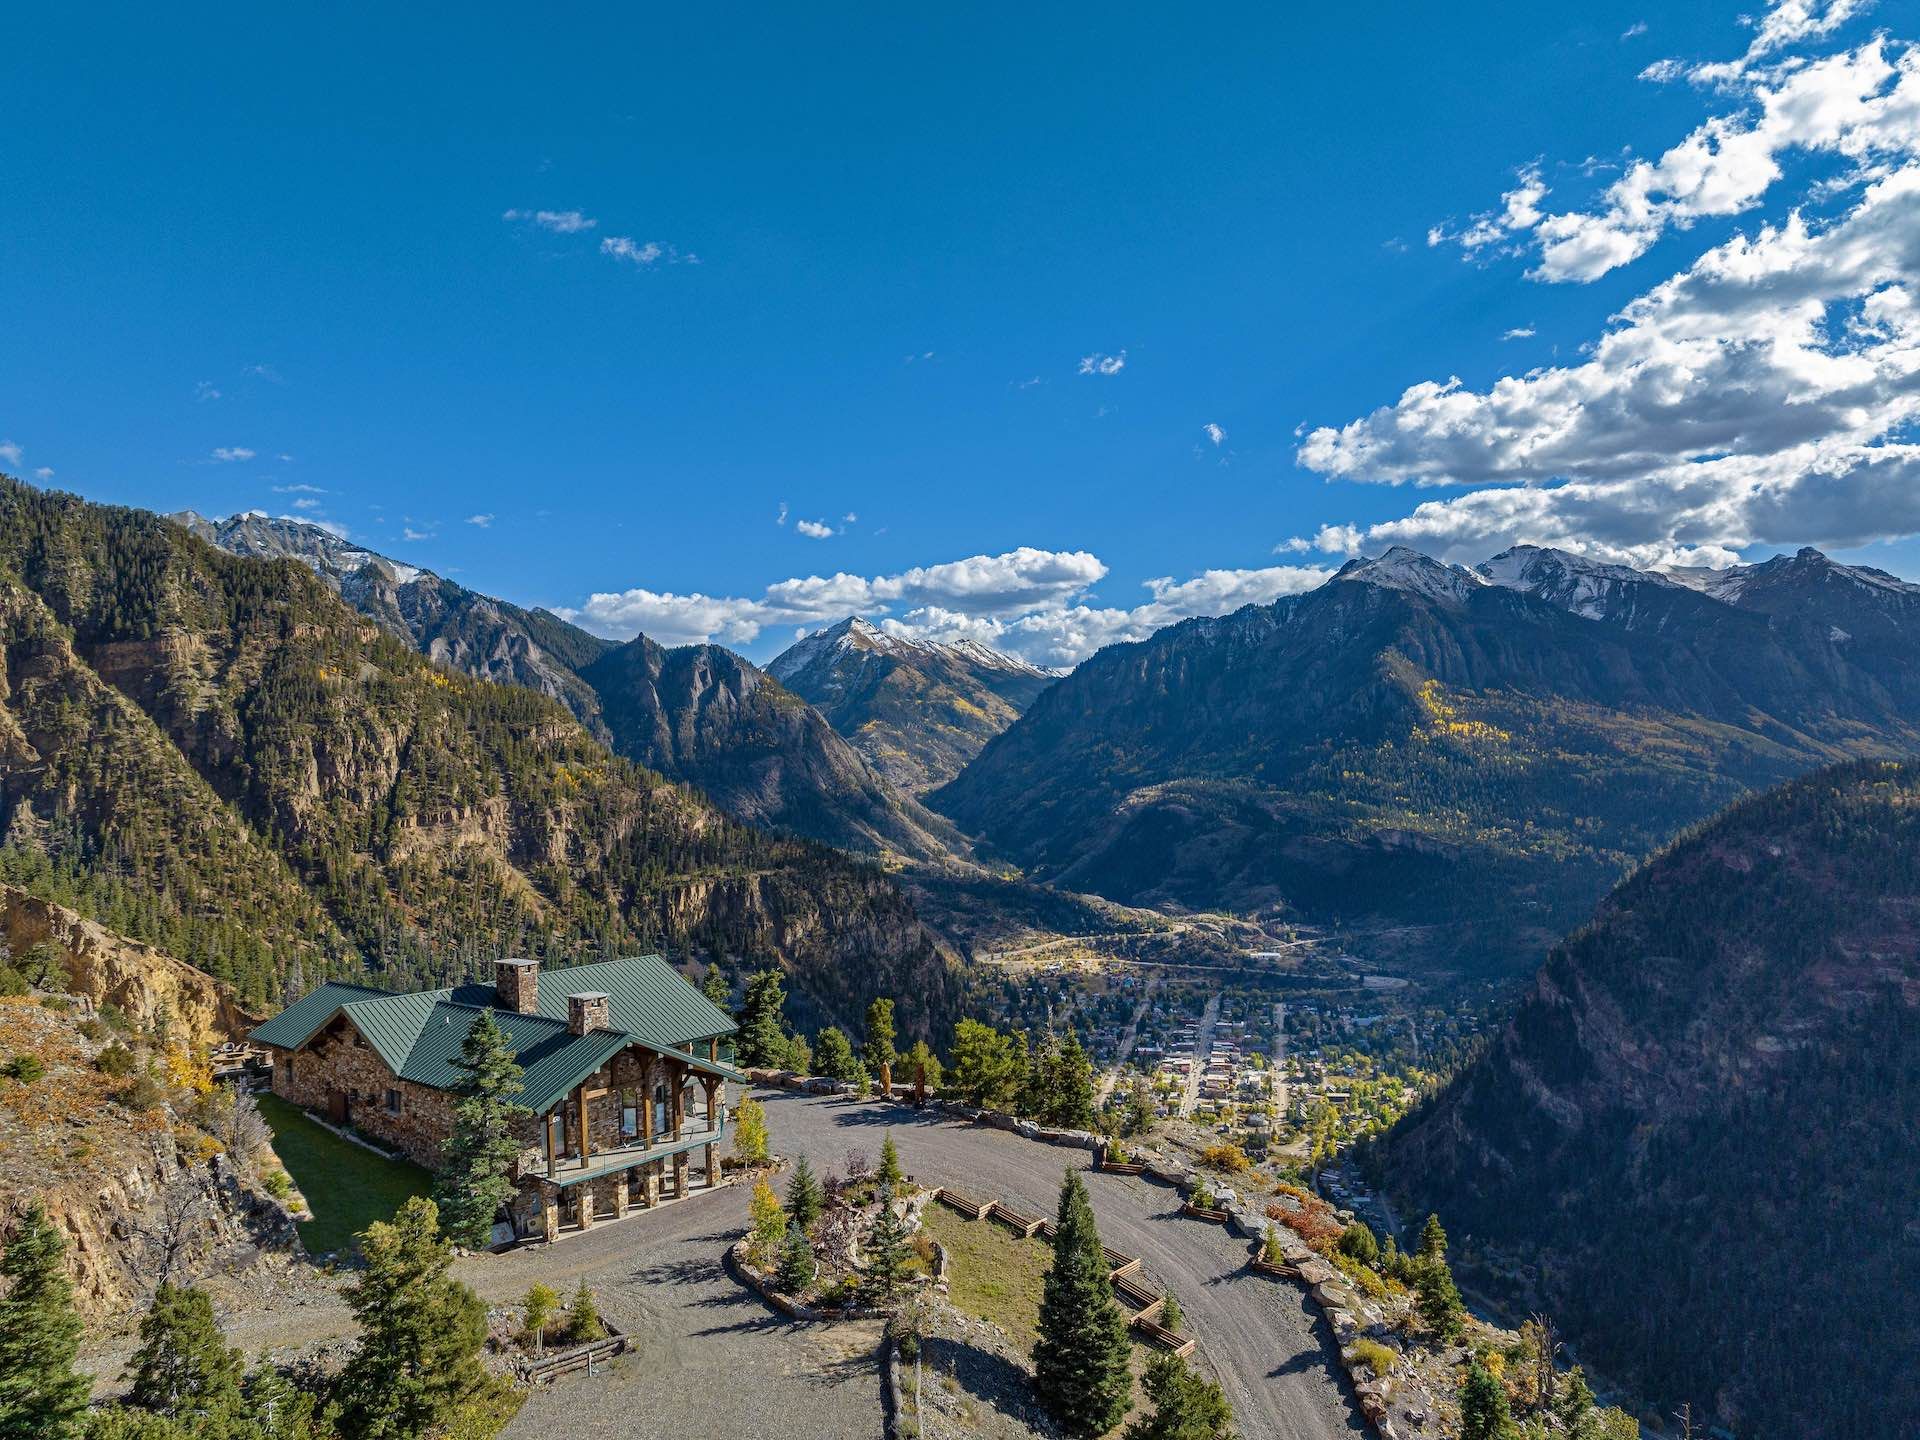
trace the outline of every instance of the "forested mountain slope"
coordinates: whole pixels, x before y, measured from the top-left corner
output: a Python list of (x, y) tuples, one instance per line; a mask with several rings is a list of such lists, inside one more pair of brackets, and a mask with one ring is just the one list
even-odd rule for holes
[(1513, 1020), (1481, 1059), (1388, 1137), (1374, 1163), (1409, 1215), (1437, 1209), (1477, 1282), (1511, 1289), (1516, 1304), (1549, 1307), (1588, 1362), (1635, 1383), (1662, 1414), (1686, 1400), (1748, 1437), (1920, 1435), (1920, 1377), (1898, 1358), (1920, 1352), (1920, 958), (1920, 768), (1863, 761), (1744, 800), (1649, 863), (1607, 897), (1590, 924), (1553, 950)]
[(478, 678), (525, 686), (562, 701), (590, 733), (621, 755), (699, 789), (736, 820), (782, 830), (862, 853), (944, 863), (966, 847), (952, 826), (886, 781), (817, 714), (741, 657), (712, 644), (665, 649), (643, 635), (624, 645), (595, 636), (544, 610), (528, 610), (462, 587), (427, 570), (384, 557), (307, 522), (250, 513), (212, 520), (183, 511), (169, 518), (231, 554), (302, 560), (357, 610), (434, 660)]
[(929, 803), (1037, 876), (1130, 902), (1244, 908), (1283, 899), (1312, 919), (1372, 928), (1420, 951), (1475, 964), (1519, 967), (1576, 922), (1637, 859), (1739, 794), (1847, 756), (1904, 753), (1920, 747), (1920, 627), (1894, 629), (1865, 654), (1810, 599), (1791, 616), (1770, 615), (1650, 574), (1621, 588), (1599, 575), (1568, 584), (1576, 556), (1469, 571), (1398, 551), (1349, 566), (1319, 590), (1215, 619), (1186, 621), (1139, 643), (1108, 647), (1051, 688)]
[(728, 820), (700, 797), (608, 752), (559, 704), (526, 688), (488, 683), (437, 665), (345, 605), (305, 563), (235, 558), (149, 513), (94, 505), (0, 479), (0, 836), (0, 877), (49, 895), (230, 982), (253, 1004), (365, 966), (396, 986), (447, 980), (502, 952), (576, 958), (651, 946), (751, 959), (779, 956), (821, 1008), (846, 1017), (876, 991), (925, 1000), (909, 1027), (946, 1020), (956, 990), (947, 955), (879, 871), (809, 842), (775, 838)]

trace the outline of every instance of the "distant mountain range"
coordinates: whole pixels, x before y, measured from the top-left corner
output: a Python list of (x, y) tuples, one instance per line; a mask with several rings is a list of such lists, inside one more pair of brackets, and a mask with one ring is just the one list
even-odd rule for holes
[(526, 610), (366, 549), (308, 522), (249, 513), (212, 521), (188, 511), (168, 517), (219, 548), (245, 557), (298, 559), (313, 569), (349, 604), (430, 658), (479, 678), (525, 686), (558, 699), (594, 734), (618, 753), (704, 792), (732, 817), (861, 852), (939, 863), (968, 849), (952, 825), (888, 782), (817, 713), (744, 658), (713, 644), (665, 649), (643, 635), (623, 645), (591, 634), (544, 609)]
[[(1920, 1379), (1908, 1364), (1861, 1366), (1859, 1356), (1920, 1354), (1920, 1191), (1920, 769), (1897, 763), (1856, 762), (1745, 800), (1653, 860), (1607, 897), (1590, 924), (1554, 948), (1516, 1013), (1482, 1058), (1387, 1137), (1368, 1165), (1412, 1218), (1437, 1209), (1472, 1282), (1498, 1290), (1518, 1310), (1547, 1309), (1590, 1365), (1633, 1386), (1661, 1414), (1691, 1400), (1697, 1417), (1759, 1440), (1920, 1434)], [(1735, 577), (1758, 591), (1794, 576), (1815, 586), (1855, 584), (1805, 555)]]
[(1723, 571), (1644, 572), (1520, 546), (1473, 568), (1444, 564), (1402, 548), (1348, 564), (1318, 590), (1107, 648), (1049, 688), (928, 802), (989, 848), (1041, 878), (1129, 903), (1245, 909), (1282, 901), (1311, 918), (1368, 931), (1378, 947), (1494, 968), (1519, 967), (1580, 918), (1621, 874), (1679, 830), (1741, 794), (1848, 756), (1901, 755), (1920, 749), (1920, 588), (1875, 570), (1838, 565), (1814, 551)]
[(971, 640), (943, 643), (892, 634), (855, 616), (804, 638), (772, 661), (767, 671), (818, 709), (890, 783), (909, 794), (920, 795), (953, 779), (987, 742), (1009, 727), (1056, 677), (1017, 658)]
[[(783, 959), (810, 1014), (853, 1022), (875, 992), (913, 1000), (914, 1026), (934, 1030), (952, 1021), (959, 998), (954, 958), (878, 868), (808, 841), (771, 835), (729, 820), (704, 798), (606, 750), (566, 709), (530, 688), (475, 679), (438, 665), (347, 607), (304, 555), (300, 562), (228, 555), (148, 512), (89, 504), (0, 477), (0, 879), (75, 909), (233, 984), (249, 1006), (266, 1008), (328, 976), (372, 972), (398, 987), (459, 977), (504, 952), (572, 959), (656, 946), (738, 962)], [(382, 590), (390, 583), (361, 563), (343, 574)], [(534, 665), (556, 653), (537, 644), (515, 662)], [(522, 637), (502, 632), (510, 655)]]

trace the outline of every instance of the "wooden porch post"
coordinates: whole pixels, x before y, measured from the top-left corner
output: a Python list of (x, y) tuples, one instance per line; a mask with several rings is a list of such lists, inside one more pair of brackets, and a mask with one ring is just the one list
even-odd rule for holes
[(550, 1112), (542, 1117), (544, 1133), (548, 1179), (554, 1178), (556, 1170), (556, 1157), (554, 1139), (554, 1114)]
[(650, 1148), (653, 1143), (653, 1127), (654, 1103), (653, 1096), (655, 1063), (651, 1055), (644, 1055), (641, 1062), (641, 1132), (643, 1147)]
[(591, 1142), (586, 1082), (583, 1081), (576, 1090), (580, 1136), (579, 1146), (582, 1168), (586, 1168), (591, 1154)]

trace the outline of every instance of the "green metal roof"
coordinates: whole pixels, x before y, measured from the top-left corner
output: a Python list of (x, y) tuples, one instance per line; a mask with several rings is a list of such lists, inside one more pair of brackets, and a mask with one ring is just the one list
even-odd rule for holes
[[(731, 1035), (735, 1024), (659, 956), (648, 956), (544, 972), (540, 977), (539, 1014), (525, 1015), (495, 1007), (493, 987), (476, 983), (428, 992), (396, 993), (336, 982), (324, 985), (251, 1032), (255, 1041), (291, 1050), (301, 1046), (342, 1013), (397, 1076), (434, 1088), (453, 1089), (462, 1076), (455, 1063), (474, 1024), (487, 1012), (506, 1034), (524, 1074), (518, 1105), (544, 1113), (620, 1051), (635, 1042), (669, 1052), (696, 1071), (741, 1081), (745, 1077), (730, 1065), (686, 1052), (686, 1042)], [(568, 1027), (567, 998), (571, 993), (606, 992), (612, 1028), (575, 1036)]]

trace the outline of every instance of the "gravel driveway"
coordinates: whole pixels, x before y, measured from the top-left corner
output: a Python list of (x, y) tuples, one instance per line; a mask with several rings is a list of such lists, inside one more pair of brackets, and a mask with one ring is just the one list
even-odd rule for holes
[[(1176, 1292), (1198, 1345), (1195, 1359), (1217, 1375), (1234, 1407), (1239, 1430), (1251, 1440), (1322, 1440), (1370, 1433), (1348, 1394), (1330, 1332), (1297, 1285), (1255, 1275), (1246, 1268), (1249, 1245), (1217, 1226), (1179, 1215), (1176, 1192), (1140, 1179), (1091, 1172), (1085, 1177), (1105, 1244), (1141, 1258), (1151, 1284)], [(908, 1109), (804, 1097), (787, 1092), (762, 1092), (773, 1148), (788, 1156), (807, 1154), (817, 1172), (843, 1171), (846, 1152), (855, 1147), (876, 1161), (883, 1132), (891, 1129), (905, 1169), (921, 1184), (947, 1184), (982, 1199), (999, 1199), (1035, 1214), (1053, 1215), (1064, 1168), (1087, 1169), (1091, 1156), (1080, 1150), (1042, 1145), (999, 1130)]]

